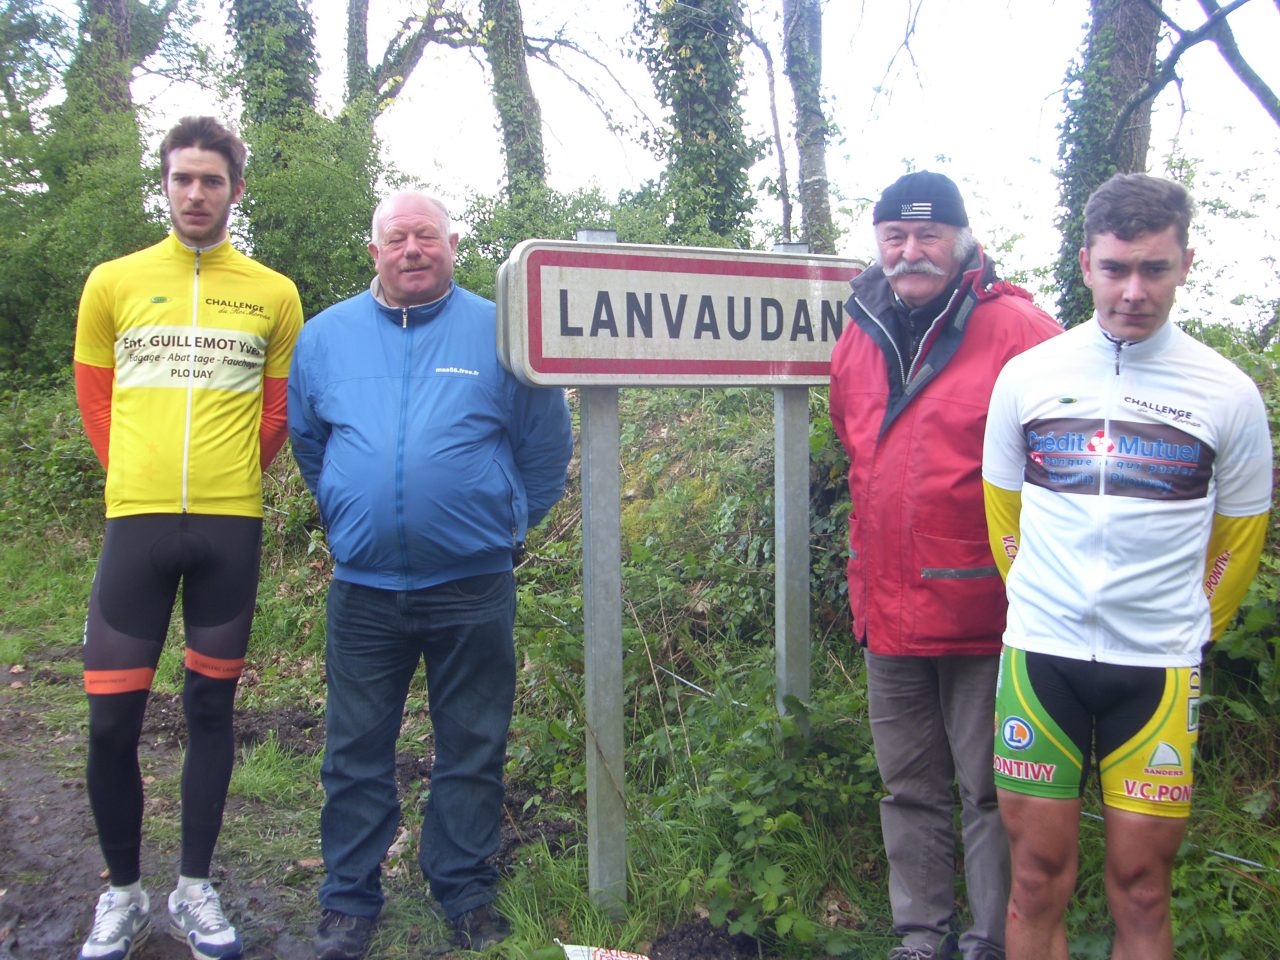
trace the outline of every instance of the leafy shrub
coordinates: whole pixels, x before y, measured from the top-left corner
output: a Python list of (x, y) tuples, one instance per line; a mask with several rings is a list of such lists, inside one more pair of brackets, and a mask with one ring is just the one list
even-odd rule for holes
[(69, 375), (25, 379), (9, 374), (0, 383), (0, 512), (0, 520), (11, 533), (41, 535), (51, 523), (68, 535), (74, 535), (101, 521), (105, 474), (84, 434)]

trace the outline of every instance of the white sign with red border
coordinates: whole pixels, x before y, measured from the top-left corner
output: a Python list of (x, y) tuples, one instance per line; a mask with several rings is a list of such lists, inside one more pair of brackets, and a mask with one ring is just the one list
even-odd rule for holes
[(830, 256), (682, 247), (527, 240), (516, 247), (498, 275), (498, 332), (500, 357), (512, 372), (530, 384), (571, 386), (820, 385), (828, 382), (831, 352), (847, 318), (844, 303), (849, 294), (848, 281), (864, 269), (864, 262)]

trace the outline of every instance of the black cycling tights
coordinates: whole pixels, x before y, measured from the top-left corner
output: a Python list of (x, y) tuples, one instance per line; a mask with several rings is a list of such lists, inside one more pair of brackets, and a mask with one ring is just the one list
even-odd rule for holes
[(84, 657), (89, 706), (89, 743), (87, 789), (112, 884), (125, 886), (139, 879), (143, 791), (137, 751), (147, 699), (180, 582), (187, 647), (183, 702), (189, 734), (182, 778), (182, 875), (207, 878), (220, 826), (234, 758), (233, 701), (249, 635), (257, 586), (261, 522), (255, 518), (184, 515), (147, 515), (109, 520), (86, 620)]
[[(140, 878), (140, 848), (143, 795), (137, 748), (148, 691), (136, 691), (122, 694), (89, 695), (90, 742), (87, 771), (88, 792), (112, 884), (126, 885)], [(234, 760), (232, 709), (237, 680), (215, 680), (186, 669), (183, 697), (187, 718), (188, 740), (182, 776), (182, 875), (195, 878), (208, 877)]]

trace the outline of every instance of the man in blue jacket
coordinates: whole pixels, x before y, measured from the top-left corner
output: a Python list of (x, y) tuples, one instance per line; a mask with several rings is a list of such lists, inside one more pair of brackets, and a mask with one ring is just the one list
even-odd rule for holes
[(370, 249), (377, 271), (369, 290), (325, 310), (305, 325), (295, 352), (287, 392), (292, 449), (307, 485), (316, 497), (336, 566), (327, 605), (327, 699), (321, 840), (327, 874), (320, 890), (321, 917), (316, 938), (317, 960), (342, 960), (363, 956), (383, 902), (379, 866), (397, 830), (399, 810), (394, 777), (395, 749), (408, 689), (420, 658), (425, 661), (435, 755), (420, 842), (420, 866), (463, 947), (479, 950), (508, 936), (509, 924), (493, 909), (497, 872), (487, 861), (499, 846), (505, 748), (515, 686), (513, 558), (522, 550), (527, 529), (541, 521), (561, 495), (573, 442), (563, 391), (523, 386), (498, 363), (494, 305), (452, 282), (457, 236), (440, 201), (417, 193), (395, 193), (374, 211)]

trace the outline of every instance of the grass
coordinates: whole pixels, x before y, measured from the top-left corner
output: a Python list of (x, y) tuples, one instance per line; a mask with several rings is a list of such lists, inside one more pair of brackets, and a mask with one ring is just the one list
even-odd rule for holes
[[(530, 558), (520, 573), (517, 696), (507, 777), (528, 794), (528, 812), (577, 825), (560, 844), (538, 839), (521, 849), (499, 892), (517, 933), (494, 956), (539, 960), (558, 956), (553, 940), (645, 951), (659, 934), (695, 917), (722, 918), (765, 934), (769, 957), (882, 957), (893, 943), (876, 806), (881, 790), (869, 742), (862, 668), (835, 599), (815, 623), (810, 741), (802, 741), (773, 708), (772, 584), (768, 392), (739, 390), (624, 392), (624, 643), (629, 905), (624, 919), (609, 917), (589, 897), (585, 842), (580, 548), (576, 503), (566, 498), (531, 542)], [(1174, 914), (1180, 955), (1269, 960), (1280, 916), (1280, 720), (1250, 662), (1214, 669), (1210, 660), (1193, 818), (1175, 878)], [(7, 695), (39, 707), (44, 762), (70, 777), (81, 776), (85, 715), (77, 651), (102, 521), (90, 512), (50, 515), (35, 504), (6, 507), (10, 534), (0, 545), (0, 668), (21, 664), (25, 686)], [(330, 560), (315, 532), (314, 508), (286, 458), (271, 470), (260, 598), (237, 709), (322, 715), (324, 597)], [(250, 882), (281, 890), (292, 924), (304, 929), (312, 922), (318, 882), (319, 757), (292, 752), (272, 735), (238, 757), (218, 857)], [(391, 960), (429, 954), (448, 938), (415, 866), (419, 797), (402, 796), (409, 842), (388, 862), (387, 905), (373, 953)], [(1068, 918), (1073, 957), (1106, 957), (1111, 943), (1101, 876), (1101, 827), (1088, 818), (1082, 825), (1080, 883)], [(178, 839), (178, 764), (149, 763), (147, 836), (172, 849)], [(65, 427), (66, 399), (24, 406), (25, 431), (58, 427), (63, 458), (50, 484), (76, 484), (79, 453)], [(815, 567), (838, 568), (842, 523), (839, 505), (815, 519)], [(410, 692), (400, 747), (416, 753), (431, 731), (421, 675)], [(182, 675), (180, 620), (177, 616), (157, 672), (156, 692), (179, 694)], [(0, 464), (0, 485), (13, 492), (23, 471)], [(822, 475), (837, 489), (842, 480), (836, 468)], [(1213, 850), (1258, 863), (1258, 867), (1222, 858)], [(88, 504), (91, 490), (70, 498)]]
[(0, 552), (0, 590), (6, 599), (0, 612), (0, 663), (18, 664), (42, 649), (64, 651), (83, 636), (85, 611), (97, 551), (88, 539), (27, 536), (15, 541), (7, 540)]

